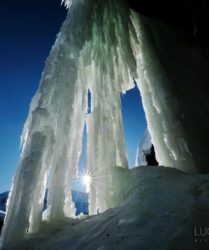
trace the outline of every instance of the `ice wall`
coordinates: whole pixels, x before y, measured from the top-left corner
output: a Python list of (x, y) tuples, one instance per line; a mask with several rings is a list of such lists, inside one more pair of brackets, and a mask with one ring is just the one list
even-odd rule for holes
[(152, 140), (155, 147), (156, 157), (161, 165), (174, 167), (187, 172), (208, 172), (207, 164), (209, 156), (207, 148), (209, 147), (208, 134), (208, 121), (209, 109), (208, 102), (209, 90), (207, 82), (209, 78), (207, 57), (204, 57), (202, 52), (193, 42), (192, 38), (185, 35), (171, 23), (167, 24), (157, 20), (133, 14), (132, 16), (139, 43), (133, 45), (137, 61), (138, 78), (137, 83), (141, 93), (147, 121)]

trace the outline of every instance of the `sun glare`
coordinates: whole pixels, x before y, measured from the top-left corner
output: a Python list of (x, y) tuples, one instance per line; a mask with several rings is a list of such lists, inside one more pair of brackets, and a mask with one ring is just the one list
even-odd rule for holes
[(91, 179), (90, 175), (86, 175), (82, 177), (82, 180), (84, 184), (86, 187), (86, 192), (88, 193), (90, 189)]

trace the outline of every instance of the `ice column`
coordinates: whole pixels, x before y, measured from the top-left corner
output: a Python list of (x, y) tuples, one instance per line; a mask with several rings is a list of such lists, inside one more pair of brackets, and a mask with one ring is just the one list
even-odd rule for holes
[(166, 24), (161, 21), (145, 17), (132, 13), (132, 18), (135, 29), (137, 33), (137, 39), (132, 42), (133, 49), (137, 62), (137, 66), (138, 76), (137, 83), (141, 93), (148, 126), (156, 152), (156, 157), (160, 164), (169, 167), (174, 167), (187, 172), (209, 172), (205, 163), (209, 161), (207, 149), (209, 145), (207, 137), (208, 133), (208, 119), (209, 109), (206, 100), (208, 99), (209, 93), (206, 82), (209, 77), (207, 66), (207, 62), (199, 49), (192, 45), (192, 41), (180, 31), (170, 24)]
[(128, 167), (127, 159), (124, 142), (120, 94), (133, 87), (134, 87), (133, 78), (136, 74), (136, 63), (131, 46), (131, 41), (128, 30), (133, 28), (128, 7), (119, 1), (103, 1), (97, 6), (94, 18), (92, 32), (92, 38), (84, 49), (84, 62), (89, 60), (88, 69), (88, 79), (92, 102), (91, 107), (92, 112), (87, 118), (87, 150), (88, 170), (92, 178), (90, 190), (89, 208), (90, 214), (94, 214), (98, 212), (102, 212), (115, 205), (114, 200), (114, 178), (118, 177), (113, 175), (113, 166)]
[[(80, 152), (82, 138), (81, 133), (85, 116), (81, 114), (85, 107), (83, 96), (79, 97), (79, 89), (82, 88), (79, 83), (78, 70), (80, 53), (84, 45), (85, 41), (89, 39), (89, 32), (88, 27), (91, 27), (89, 16), (92, 6), (85, 1), (74, 1), (73, 6), (69, 10), (66, 20), (47, 60), (39, 88), (31, 104), (29, 113), (22, 136), (22, 154), (19, 167), (13, 181), (13, 186), (10, 194), (5, 221), (2, 232), (1, 239), (1, 246), (8, 249), (24, 237), (27, 231), (34, 232), (39, 228), (42, 216), (44, 198), (46, 187), (46, 182), (49, 172), (51, 182), (49, 188), (49, 206), (48, 217), (50, 221), (59, 219), (66, 215), (73, 215), (73, 206), (70, 200), (70, 183), (73, 177), (76, 173), (77, 164)], [(86, 86), (83, 86), (82, 92), (85, 96)]]
[[(92, 94), (92, 113), (88, 118), (88, 162), (89, 170), (95, 178), (96, 184), (91, 190), (91, 213), (95, 213), (97, 208), (102, 212), (113, 205), (111, 199), (113, 190), (112, 185), (111, 168), (115, 166), (127, 167), (127, 160), (124, 145), (121, 112), (120, 93), (131, 87), (130, 79), (135, 69), (135, 60), (131, 50), (130, 39), (124, 35), (129, 28), (130, 21), (129, 12), (119, 1), (111, 1), (83, 0), (68, 2), (71, 6), (65, 21), (49, 56), (46, 63), (39, 88), (32, 102), (22, 136), (22, 153), (20, 165), (14, 178), (12, 190), (10, 194), (6, 217), (1, 238), (1, 247), (9, 249), (25, 236), (26, 232), (34, 232), (38, 230), (41, 222), (47, 179), (49, 183), (48, 192), (48, 199), (47, 218), (50, 223), (55, 223), (67, 216), (74, 216), (74, 207), (71, 201), (70, 188), (72, 180), (75, 176), (82, 146), (82, 134), (85, 122), (87, 110), (87, 94), (89, 88)], [(100, 180), (105, 177), (105, 181)]]

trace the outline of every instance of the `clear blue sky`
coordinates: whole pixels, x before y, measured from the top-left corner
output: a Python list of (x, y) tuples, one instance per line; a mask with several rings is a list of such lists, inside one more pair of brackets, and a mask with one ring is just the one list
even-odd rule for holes
[[(19, 144), (21, 132), (28, 112), (30, 101), (38, 86), (45, 61), (54, 42), (55, 38), (66, 15), (66, 11), (64, 7), (60, 7), (60, 0), (38, 0), (34, 1), (24, 0), (1, 0), (0, 3), (0, 193), (9, 190), (12, 178), (18, 165), (19, 153)], [(123, 109), (123, 114), (126, 143), (130, 166), (134, 165), (136, 150), (137, 145), (145, 130), (146, 124), (138, 90), (135, 88), (122, 97)]]

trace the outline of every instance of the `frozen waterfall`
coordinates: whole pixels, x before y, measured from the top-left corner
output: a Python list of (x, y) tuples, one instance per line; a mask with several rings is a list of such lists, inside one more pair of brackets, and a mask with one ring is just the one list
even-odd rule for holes
[[(113, 189), (113, 181), (110, 170), (115, 166), (128, 167), (127, 158), (124, 145), (120, 94), (133, 86), (132, 76), (136, 76), (135, 71), (135, 59), (131, 51), (131, 39), (123, 35), (129, 30), (129, 26), (133, 28), (129, 10), (117, 2), (108, 1), (98, 5), (98, 1), (84, 1), (73, 1), (67, 16), (46, 63), (39, 88), (31, 104), (29, 114), (22, 135), (22, 152), (20, 165), (14, 178), (6, 217), (1, 239), (1, 244), (5, 247), (10, 246), (12, 237), (14, 243), (25, 236), (26, 232), (34, 232), (38, 230), (41, 222), (45, 190), (48, 181), (48, 196), (47, 219), (50, 223), (55, 223), (65, 217), (73, 217), (75, 212), (70, 193), (72, 180), (76, 176), (79, 159), (81, 154), (83, 129), (86, 121), (88, 134), (87, 150), (88, 160), (88, 170), (93, 179), (90, 191), (90, 213), (94, 215), (98, 209), (101, 213), (113, 205), (111, 198)], [(92, 93), (91, 115), (87, 111), (87, 102), (88, 90)], [(66, 4), (70, 4), (69, 0)]]
[[(161, 165), (179, 168), (189, 172), (196, 171), (201, 162), (194, 154), (195, 147), (191, 143), (191, 137), (192, 131), (188, 131), (184, 118), (191, 112), (178, 93), (183, 80), (187, 79), (190, 73), (186, 72), (183, 78), (177, 85), (173, 84), (181, 77), (172, 80), (163, 63), (169, 61), (169, 56), (162, 51), (178, 47), (171, 39), (173, 35), (160, 22), (140, 16), (132, 11), (123, 0), (107, 0), (103, 1), (93, 0), (68, 0), (64, 2), (69, 9), (67, 16), (46, 63), (39, 88), (31, 102), (29, 114), (22, 135), (22, 152), (20, 164), (13, 181), (12, 190), (10, 194), (6, 217), (1, 238), (1, 244), (3, 248), (9, 248), (13, 243), (24, 238), (27, 232), (36, 232), (41, 225), (44, 198), (47, 182), (49, 189), (47, 215), (47, 219), (51, 224), (68, 217), (73, 217), (75, 213), (70, 191), (72, 180), (76, 176), (78, 164), (82, 148), (82, 139), (85, 122), (87, 126), (87, 159), (88, 171), (92, 178), (89, 201), (90, 213), (95, 215), (97, 211), (102, 212), (113, 206), (114, 181), (112, 173), (113, 168), (117, 166), (127, 168), (128, 166), (124, 143), (120, 93), (124, 93), (134, 86), (133, 79), (135, 79), (140, 90), (149, 130), (155, 147), (157, 159)], [(91, 114), (87, 112), (88, 107), (87, 103), (88, 91), (91, 91)], [(178, 70), (170, 64), (166, 66), (174, 74)], [(201, 146), (197, 139), (196, 135), (192, 135), (194, 140)], [(165, 41), (162, 47), (159, 41)], [(207, 157), (202, 153), (203, 161)], [(188, 95), (187, 100), (192, 97)], [(165, 37), (168, 32), (169, 36)]]

